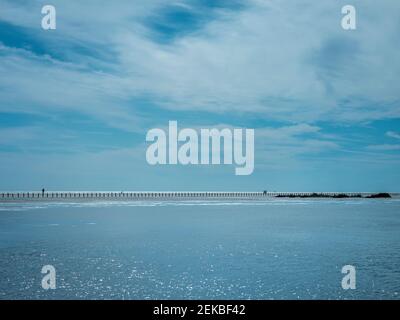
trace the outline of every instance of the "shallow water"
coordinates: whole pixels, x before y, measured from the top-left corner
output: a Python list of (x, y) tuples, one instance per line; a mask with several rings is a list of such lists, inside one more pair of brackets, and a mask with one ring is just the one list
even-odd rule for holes
[[(268, 200), (174, 201), (91, 202), (59, 203), (0, 203), (0, 299), (307, 299), (400, 299), (400, 199), (299, 200), (295, 199)], [(57, 289), (45, 291), (41, 286), (41, 267), (50, 264), (56, 268)], [(346, 264), (355, 265), (357, 289), (344, 291), (341, 286), (342, 277), (341, 268)]]

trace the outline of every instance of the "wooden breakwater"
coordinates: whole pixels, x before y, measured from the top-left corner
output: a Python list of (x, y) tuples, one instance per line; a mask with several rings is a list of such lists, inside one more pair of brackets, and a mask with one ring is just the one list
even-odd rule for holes
[(349, 192), (345, 193), (341, 192), (272, 192), (267, 191), (257, 192), (209, 192), (205, 191), (201, 192), (190, 191), (178, 192), (180, 191), (162, 192), (154, 192), (146, 191), (138, 192), (124, 191), (120, 192), (114, 191), (65, 191), (43, 192), (24, 191), (20, 192), (0, 192), (0, 201), (16, 201), (55, 200), (130, 200), (153, 199), (193, 199), (198, 198), (205, 199), (246, 198), (282, 197), (283, 198), (361, 198), (373, 197), (374, 193), (360, 192)]

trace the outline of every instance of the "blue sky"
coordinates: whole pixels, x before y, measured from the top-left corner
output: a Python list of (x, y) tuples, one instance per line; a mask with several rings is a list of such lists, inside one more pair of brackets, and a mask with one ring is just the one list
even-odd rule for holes
[[(57, 8), (57, 30), (41, 30), (41, 9), (48, 1), (0, 0), (0, 190), (37, 190), (43, 187), (54, 190), (200, 190), (363, 191), (400, 191), (400, 80), (400, 9), (399, 1), (354, 1), (274, 0), (229, 1), (225, 0), (155, 1), (50, 1)], [(251, 176), (234, 176), (234, 166), (149, 166), (146, 161), (146, 133), (150, 128), (167, 126), (169, 120), (177, 120), (179, 127), (204, 128), (222, 126), (255, 128), (255, 170)], [(357, 8), (357, 30), (347, 32), (341, 28), (341, 7), (350, 3)]]

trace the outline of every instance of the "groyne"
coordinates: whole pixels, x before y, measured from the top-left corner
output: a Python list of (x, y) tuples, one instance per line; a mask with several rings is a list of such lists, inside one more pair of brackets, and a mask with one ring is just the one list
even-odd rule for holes
[(141, 192), (135, 191), (50, 191), (46, 192), (28, 191), (21, 191), (19, 192), (0, 192), (0, 201), (10, 201), (59, 200), (128, 200), (155, 199), (194, 199), (198, 198), (205, 199), (245, 198), (251, 199), (256, 198), (274, 197), (283, 198), (373, 198), (378, 194), (363, 192), (274, 192), (265, 191), (257, 192), (215, 192), (203, 191), (199, 192), (179, 191), (160, 192), (142, 191)]

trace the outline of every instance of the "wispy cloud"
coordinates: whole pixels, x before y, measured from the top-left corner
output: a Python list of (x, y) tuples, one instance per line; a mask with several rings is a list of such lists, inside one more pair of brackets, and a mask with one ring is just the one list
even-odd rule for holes
[[(251, 1), (232, 10), (226, 10), (196, 6), (194, 1), (184, 2), (185, 7), (175, 4), (168, 5), (159, 1), (133, 2), (123, 1), (117, 5), (102, 2), (78, 4), (62, 1), (54, 2), (60, 9), (60, 24), (53, 37), (46, 36), (41, 29), (31, 36), (42, 43), (48, 51), (47, 55), (33, 57), (21, 52), (2, 46), (2, 72), (11, 76), (2, 79), (2, 88), (8, 88), (3, 96), (3, 105), (10, 91), (21, 97), (32, 96), (39, 106), (65, 107), (95, 115), (111, 125), (129, 129), (124, 120), (135, 121), (138, 107), (132, 101), (141, 97), (151, 97), (151, 102), (159, 107), (173, 110), (218, 112), (257, 113), (262, 117), (284, 121), (308, 121), (329, 120), (354, 122), (392, 118), (400, 115), (397, 75), (400, 71), (400, 62), (396, 54), (400, 48), (399, 41), (385, 41), (397, 36), (399, 12), (398, 4), (391, 1), (380, 1), (380, 10), (375, 10), (374, 1), (356, 1), (355, 5), (366, 18), (356, 33), (346, 33), (340, 26), (340, 6), (333, 2), (316, 3), (310, 0), (302, 0), (301, 4), (293, 5), (291, 1), (274, 1)], [(171, 24), (183, 19), (181, 30), (191, 25), (179, 15), (180, 10), (188, 10), (193, 11), (214, 10), (211, 18), (193, 33), (182, 33), (169, 42), (159, 42), (152, 35), (156, 27), (147, 23), (149, 16), (161, 21), (164, 15), (170, 15)], [(1, 19), (28, 29), (39, 24), (34, 5), (7, 2), (6, 10), (2, 12)], [(48, 60), (53, 55), (68, 64)], [(59, 100), (60, 94), (68, 89), (68, 97)], [(62, 54), (55, 49), (62, 39)], [(386, 61), (392, 61), (391, 68), (385, 68)], [(87, 52), (81, 45), (86, 44), (91, 51)], [(26, 75), (27, 70), (32, 70), (32, 74)], [(20, 101), (19, 105), (26, 105), (25, 101)], [(46, 90), (46, 95), (37, 94)]]
[(16, 127), (4, 128), (0, 128), (0, 145), (14, 146), (15, 145), (22, 142), (30, 142), (36, 139), (40, 136), (40, 127), (29, 126), (27, 127)]
[(389, 132), (386, 132), (386, 135), (389, 137), (397, 139), (400, 139), (400, 134), (396, 132), (391, 131), (387, 131)]
[(382, 144), (380, 145), (371, 145), (367, 147), (369, 150), (384, 151), (391, 151), (400, 150), (400, 145), (392, 144)]

